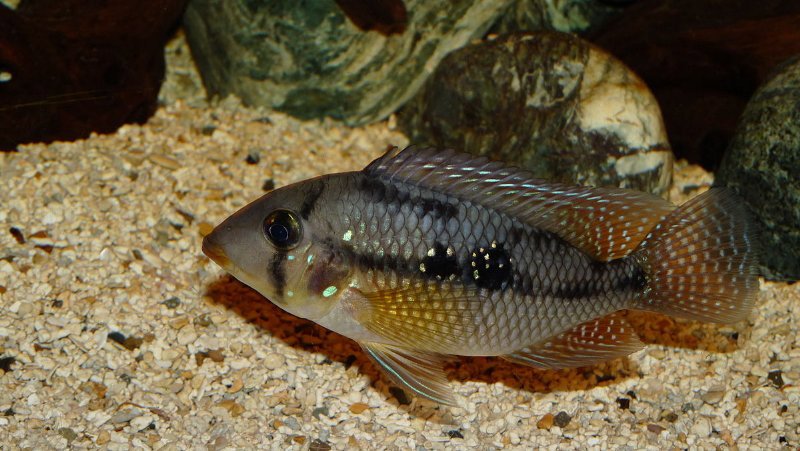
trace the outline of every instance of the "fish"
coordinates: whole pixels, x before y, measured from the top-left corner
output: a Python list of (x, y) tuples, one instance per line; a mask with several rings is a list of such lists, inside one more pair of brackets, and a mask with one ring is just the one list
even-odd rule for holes
[(743, 204), (731, 190), (714, 187), (678, 206), (651, 194), (624, 189), (577, 186), (540, 180), (525, 170), (471, 154), (411, 146), (405, 149), (393, 148), (361, 170), (320, 176), (273, 190), (236, 212), (203, 238), (202, 250), (211, 260), (284, 310), (356, 341), (370, 359), (398, 384), (416, 394), (445, 405), (459, 405), (443, 368), (454, 356), (493, 356), (544, 370), (587, 366), (626, 356), (645, 347), (625, 318), (625, 310), (653, 311), (675, 317), (717, 323), (734, 323), (745, 319), (755, 303), (758, 290), (756, 230)]

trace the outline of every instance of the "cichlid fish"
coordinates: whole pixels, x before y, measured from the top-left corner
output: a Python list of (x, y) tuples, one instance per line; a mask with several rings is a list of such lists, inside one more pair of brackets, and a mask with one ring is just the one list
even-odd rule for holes
[(644, 346), (618, 311), (626, 309), (647, 310), (695, 320), (729, 323), (744, 319), (753, 306), (758, 289), (754, 229), (742, 205), (730, 191), (716, 187), (677, 207), (653, 195), (621, 189), (572, 186), (538, 180), (525, 171), (469, 154), (410, 147), (402, 151), (393, 149), (360, 171), (326, 175), (277, 189), (236, 212), (203, 240), (203, 250), (214, 262), (285, 310), (357, 341), (371, 358), (396, 381), (418, 394), (444, 404), (456, 403), (442, 368), (449, 355), (495, 356), (540, 368), (568, 368), (594, 364), (633, 353)]

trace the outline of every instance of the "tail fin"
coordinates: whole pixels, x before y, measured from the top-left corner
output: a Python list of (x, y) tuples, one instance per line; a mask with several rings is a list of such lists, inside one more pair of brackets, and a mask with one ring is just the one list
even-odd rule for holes
[(731, 191), (723, 188), (714, 188), (685, 203), (671, 213), (650, 232), (634, 254), (646, 273), (647, 287), (639, 303), (635, 308), (660, 312), (673, 316), (710, 322), (731, 323), (745, 318), (754, 304), (758, 289), (756, 236), (755, 229), (743, 204)]

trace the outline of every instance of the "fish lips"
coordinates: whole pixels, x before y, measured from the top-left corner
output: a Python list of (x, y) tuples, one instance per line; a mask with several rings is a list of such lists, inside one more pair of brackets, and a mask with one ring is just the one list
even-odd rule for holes
[(216, 231), (213, 231), (203, 239), (202, 246), (202, 252), (213, 261), (226, 270), (230, 265), (230, 261), (222, 246), (218, 243)]

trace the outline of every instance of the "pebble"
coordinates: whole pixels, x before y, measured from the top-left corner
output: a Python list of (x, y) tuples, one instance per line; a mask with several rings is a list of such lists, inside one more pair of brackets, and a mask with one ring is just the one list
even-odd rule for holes
[(330, 444), (324, 441), (317, 439), (316, 439), (311, 442), (309, 447), (309, 451), (329, 451), (332, 449)]
[(153, 423), (154, 419), (152, 415), (142, 415), (131, 419), (130, 422), (131, 428), (135, 431), (142, 431), (152, 423)]
[(111, 417), (108, 421), (113, 424), (117, 424), (130, 422), (133, 419), (141, 415), (141, 411), (137, 409), (123, 409)]
[(250, 152), (249, 152), (245, 160), (247, 164), (254, 165), (259, 163), (260, 161), (260, 154), (256, 151), (252, 151)]
[(363, 403), (355, 403), (350, 405), (349, 409), (351, 413), (356, 414), (360, 414), (362, 413), (370, 407), (367, 404)]
[(190, 325), (187, 325), (180, 329), (177, 336), (177, 340), (179, 344), (185, 346), (196, 341), (198, 336), (196, 332), (194, 327)]
[(276, 185), (275, 186), (275, 181), (271, 178), (265, 179), (262, 185), (262, 190), (266, 192), (266, 191), (270, 191), (275, 189)]
[(281, 355), (276, 353), (269, 353), (263, 358), (262, 363), (267, 369), (271, 370), (275, 370), (284, 366), (285, 362), (285, 358)]
[(570, 422), (571, 420), (571, 416), (564, 411), (559, 411), (556, 415), (554, 419), (554, 424), (559, 427), (562, 428), (566, 427)]
[(717, 389), (715, 390), (709, 390), (706, 394), (701, 395), (701, 399), (708, 404), (714, 405), (720, 402), (724, 397), (725, 393), (725, 389)]
[(781, 389), (784, 385), (784, 381), (782, 375), (782, 370), (771, 370), (767, 375), (768, 380), (777, 388)]
[(550, 430), (554, 423), (554, 417), (551, 413), (547, 413), (540, 418), (537, 422), (537, 428), (541, 429)]
[(710, 420), (702, 416), (698, 416), (694, 421), (694, 423), (691, 427), (691, 432), (695, 435), (701, 438), (707, 437), (711, 434), (712, 430), (712, 426)]

